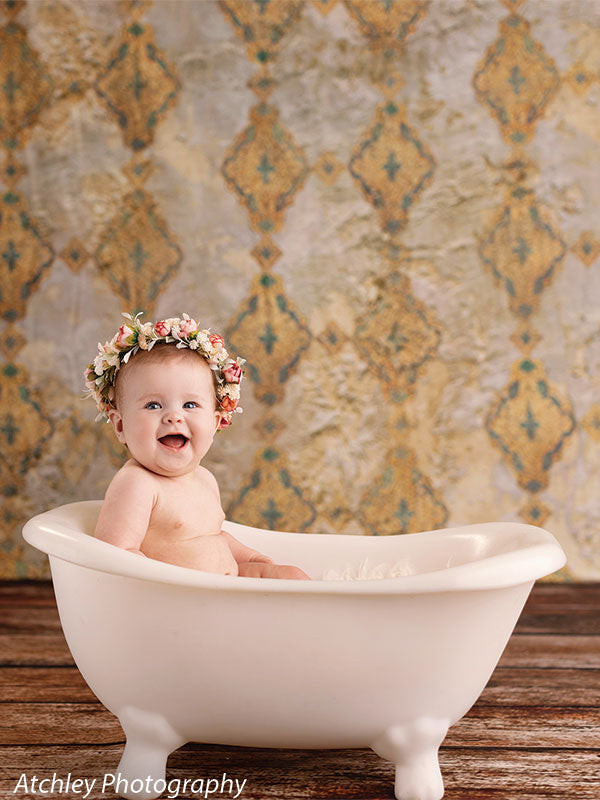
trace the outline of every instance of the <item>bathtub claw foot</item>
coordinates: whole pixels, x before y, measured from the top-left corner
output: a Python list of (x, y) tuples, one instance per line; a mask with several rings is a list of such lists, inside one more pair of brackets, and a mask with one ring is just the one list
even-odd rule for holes
[(444, 787), (438, 760), (438, 749), (446, 735), (449, 726), (448, 721), (429, 717), (423, 717), (409, 724), (390, 727), (371, 744), (371, 748), (381, 757), (395, 764), (395, 800), (441, 800), (444, 794)]
[(151, 800), (160, 796), (165, 787), (160, 782), (165, 780), (167, 759), (169, 754), (185, 743), (184, 739), (176, 732), (162, 715), (129, 706), (122, 709), (118, 717), (126, 736), (126, 745), (116, 772), (115, 786), (120, 796), (132, 800)]

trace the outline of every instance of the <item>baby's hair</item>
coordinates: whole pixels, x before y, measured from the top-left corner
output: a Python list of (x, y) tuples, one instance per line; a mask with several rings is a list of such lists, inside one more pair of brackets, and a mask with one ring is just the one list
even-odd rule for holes
[[(173, 358), (186, 359), (197, 359), (200, 363), (204, 363), (209, 368), (203, 357), (194, 351), (186, 348), (179, 349), (170, 344), (163, 342), (157, 342), (150, 351), (141, 350), (130, 359), (127, 364), (124, 364), (116, 375), (114, 405), (118, 409), (122, 398), (123, 376), (127, 375), (130, 365), (139, 365), (142, 358), (146, 364), (152, 361), (159, 363)], [(214, 388), (215, 389), (214, 398), (216, 408), (218, 401), (216, 393), (218, 383), (214, 369), (210, 370)]]

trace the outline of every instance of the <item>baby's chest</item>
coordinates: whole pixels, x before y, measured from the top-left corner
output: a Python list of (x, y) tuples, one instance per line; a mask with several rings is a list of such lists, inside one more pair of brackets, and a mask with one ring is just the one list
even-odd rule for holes
[(149, 535), (152, 531), (160, 532), (161, 536), (177, 539), (188, 538), (206, 533), (219, 533), (225, 516), (215, 492), (209, 487), (200, 483), (187, 491), (182, 491), (175, 487), (170, 487), (159, 494), (156, 504), (152, 512), (148, 530)]

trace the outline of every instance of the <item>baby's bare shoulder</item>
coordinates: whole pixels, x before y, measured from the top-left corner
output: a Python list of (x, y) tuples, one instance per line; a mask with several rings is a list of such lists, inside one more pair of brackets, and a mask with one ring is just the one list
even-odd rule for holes
[(146, 494), (150, 492), (154, 495), (158, 493), (158, 486), (154, 474), (142, 466), (132, 459), (129, 459), (117, 472), (113, 477), (107, 490), (107, 494), (117, 492), (119, 493), (137, 489), (142, 491)]
[(213, 489), (219, 494), (219, 488), (218, 483), (215, 477), (205, 466), (199, 465), (197, 470), (197, 474), (200, 481), (209, 486)]
[(108, 542), (127, 549), (139, 550), (149, 524), (150, 518), (157, 500), (158, 493), (150, 472), (128, 462), (114, 476), (106, 491), (104, 501), (100, 510), (95, 529), (95, 536)]

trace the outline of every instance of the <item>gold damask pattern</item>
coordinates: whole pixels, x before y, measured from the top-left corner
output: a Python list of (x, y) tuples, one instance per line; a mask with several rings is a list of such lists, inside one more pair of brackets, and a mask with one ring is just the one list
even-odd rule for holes
[[(31, 212), (28, 199), (16, 186), (26, 173), (18, 158), (42, 112), (53, 100), (53, 83), (37, 53), (29, 44), (26, 29), (15, 20), (25, 3), (8, 3), (2, 6), (8, 21), (0, 31), (0, 145), (5, 152), (2, 175), (5, 185), (0, 201), (0, 317), (9, 323), (0, 337), (0, 349), (7, 360), (0, 368), (0, 490), (2, 494), (0, 547), (8, 558), (2, 561), (2, 578), (45, 575), (45, 567), (26, 559), (19, 530), (25, 520), (41, 509), (24, 492), (26, 475), (42, 457), (62, 477), (55, 487), (51, 482), (45, 489), (62, 498), (76, 493), (78, 481), (90, 466), (91, 456), (100, 441), (115, 467), (124, 461), (123, 447), (117, 452), (104, 431), (81, 419), (79, 407), (54, 377), (46, 380), (42, 392), (31, 388), (31, 378), (16, 357), (26, 341), (14, 324), (27, 314), (29, 301), (51, 269), (56, 256), (49, 234)], [(162, 287), (176, 272), (183, 255), (143, 184), (150, 173), (145, 161), (136, 156), (124, 169), (133, 190), (123, 198), (123, 205), (106, 229), (94, 257), (126, 308), (143, 305), (149, 311)], [(97, 93), (121, 128), (125, 142), (137, 153), (152, 142), (157, 124), (174, 101), (179, 84), (167, 62), (155, 45), (151, 29), (139, 20), (150, 4), (129, 2), (131, 18), (96, 85)], [(61, 252), (61, 257), (74, 273), (79, 273), (90, 256), (79, 238), (73, 238)], [(69, 455), (80, 452), (74, 461)], [(72, 404), (71, 419), (66, 416)]]
[(378, 483), (366, 492), (361, 505), (360, 518), (369, 533), (376, 535), (383, 533), (410, 533), (415, 531), (430, 530), (443, 527), (447, 518), (447, 511), (444, 505), (438, 498), (428, 478), (419, 470), (415, 453), (400, 447), (392, 451)]
[(285, 211), (294, 201), (308, 174), (308, 165), (303, 150), (295, 143), (292, 133), (282, 125), (277, 108), (267, 101), (275, 85), (268, 66), (281, 48), (283, 37), (297, 24), (303, 2), (251, 2), (228, 0), (219, 4), (223, 14), (247, 45), (248, 56), (260, 64), (259, 72), (247, 84), (259, 97), (259, 104), (250, 109), (250, 121), (236, 137), (226, 153), (222, 166), (223, 177), (246, 211), (252, 229), (262, 237), (251, 252), (263, 271), (256, 277), (227, 330), (227, 337), (234, 351), (243, 353), (256, 396), (265, 408), (256, 426), (270, 445), (257, 454), (250, 476), (228, 510), (228, 517), (261, 527), (303, 531), (314, 521), (315, 511), (290, 472), (285, 455), (277, 449), (275, 441), (285, 427), (283, 421), (271, 412), (271, 407), (282, 400), (287, 380), (295, 371), (311, 340), (311, 333), (302, 315), (287, 296), (282, 278), (270, 271), (282, 253), (272, 236), (285, 225)]
[(565, 444), (575, 429), (575, 420), (570, 402), (549, 380), (543, 364), (530, 356), (542, 337), (530, 324), (531, 317), (539, 310), (543, 292), (554, 278), (563, 261), (567, 248), (553, 220), (543, 211), (534, 193), (527, 185), (527, 174), (531, 167), (521, 147), (534, 137), (536, 128), (557, 90), (560, 80), (554, 63), (541, 44), (532, 37), (529, 23), (521, 16), (514, 13), (500, 22), (500, 37), (488, 49), (473, 77), (473, 86), (479, 100), (487, 106), (498, 122), (504, 141), (513, 146), (508, 165), (516, 176), (491, 228), (484, 236), (479, 249), (481, 261), (508, 295), (509, 307), (519, 320), (517, 332), (510, 339), (527, 357), (521, 357), (513, 364), (509, 383), (498, 396), (486, 419), (486, 427), (493, 443), (498, 447), (520, 487), (530, 494), (520, 513), (523, 519), (533, 524), (542, 524), (552, 511), (539, 500), (538, 493), (548, 487), (550, 469), (563, 454)]
[(401, 2), (386, 1), (376, 2), (369, 0), (345, 0), (345, 4), (349, 12), (359, 25), (361, 32), (367, 39), (373, 48), (391, 55), (395, 52), (401, 52), (406, 38), (414, 31), (419, 20), (426, 13), (427, 3), (420, 0), (405, 0)]
[(315, 508), (304, 496), (300, 488), (293, 483), (285, 455), (274, 447), (268, 447), (258, 453), (247, 480), (242, 487), (236, 502), (236, 513), (245, 523), (254, 527), (276, 530), (282, 530), (290, 517), (297, 521), (298, 530), (304, 531), (312, 524), (316, 515)]
[(426, 186), (431, 182), (434, 170), (434, 161), (429, 151), (407, 124), (404, 111), (400, 105), (390, 100), (377, 109), (374, 123), (350, 161), (350, 172), (360, 185), (364, 196), (379, 212), (382, 228), (386, 233), (394, 234), (402, 230), (408, 220), (408, 212)]
[(30, 378), (16, 363), (5, 363), (0, 372), (0, 433), (2, 444), (0, 451), (0, 480), (4, 497), (14, 497), (23, 487), (27, 471), (34, 461), (38, 460), (53, 429), (52, 423), (41, 408), (39, 393), (33, 391), (29, 388)]
[(425, 365), (434, 357), (441, 339), (441, 330), (438, 323), (433, 321), (431, 312), (411, 292), (408, 277), (393, 272), (381, 287), (379, 295), (358, 323), (355, 333), (356, 346), (377, 377), (403, 400), (412, 393), (416, 382)]
[(566, 246), (540, 208), (532, 191), (517, 186), (508, 195), (506, 203), (501, 209), (494, 224), (480, 247), (479, 253), (484, 264), (490, 268), (498, 284), (507, 291), (511, 310), (520, 317), (527, 318), (538, 309), (542, 291), (551, 281), (566, 252)]
[(581, 235), (576, 243), (572, 247), (573, 251), (587, 267), (594, 263), (600, 254), (600, 241), (597, 240), (591, 232), (585, 230)]
[(124, 143), (134, 152), (133, 160), (123, 166), (123, 172), (130, 182), (132, 191), (125, 194), (115, 215), (106, 226), (94, 255), (98, 269), (112, 290), (121, 299), (123, 311), (144, 311), (148, 316), (152, 315), (159, 294), (177, 274), (184, 255), (157, 206), (156, 200), (142, 187), (151, 174), (151, 163), (140, 154), (153, 143), (156, 128), (176, 101), (181, 86), (174, 69), (156, 45), (151, 27), (140, 19), (151, 3), (129, 2), (131, 18), (123, 27), (106, 67), (95, 83), (96, 93), (121, 129)]
[(52, 80), (39, 61), (37, 53), (28, 43), (26, 29), (13, 19), (16, 10), (5, 5), (5, 12), (10, 17), (9, 21), (0, 31), (0, 74), (3, 79), (0, 95), (0, 133), (2, 137), (2, 146), (10, 151), (24, 146), (29, 131), (37, 123), (40, 112), (49, 100), (52, 89)]
[(31, 387), (32, 379), (17, 357), (26, 343), (16, 324), (25, 316), (29, 302), (48, 273), (54, 260), (54, 251), (47, 234), (31, 212), (28, 200), (16, 187), (26, 172), (19, 159), (33, 127), (38, 123), (40, 114), (49, 101), (52, 90), (52, 81), (37, 53), (29, 43), (26, 29), (15, 20), (24, 4), (3, 4), (7, 21), (0, 30), (0, 146), (4, 152), (2, 175), (5, 185), (0, 200), (0, 317), (8, 323), (0, 335), (0, 348), (6, 360), (0, 367), (0, 493), (3, 499), (0, 509), (0, 551), (5, 557), (0, 560), (0, 577), (36, 577), (41, 575), (41, 569), (27, 564), (24, 545), (20, 536), (20, 527), (35, 506), (25, 491), (28, 470), (41, 459), (54, 428), (38, 392)]
[(485, 104), (499, 123), (502, 135), (509, 144), (520, 144), (532, 138), (537, 121), (542, 117), (559, 84), (559, 76), (554, 63), (546, 54), (542, 46), (531, 37), (529, 24), (523, 17), (512, 15), (500, 23), (500, 36), (488, 50), (474, 77), (474, 86), (481, 102)]
[(262, 66), (272, 62), (276, 56), (282, 39), (298, 20), (304, 4), (303, 0), (254, 0), (220, 0), (220, 6), (236, 33), (246, 44), (249, 58), (258, 61)]
[(330, 12), (339, 1), (340, 0), (312, 0), (314, 6), (319, 12), (325, 16)]
[(434, 358), (441, 339), (441, 330), (424, 304), (414, 296), (409, 278), (410, 252), (400, 244), (399, 236), (407, 224), (412, 207), (433, 178), (435, 161), (428, 148), (408, 123), (406, 111), (395, 98), (402, 84), (398, 74), (404, 42), (426, 10), (425, 4), (418, 2), (396, 3), (347, 2), (347, 6), (374, 50), (382, 57), (376, 83), (387, 101), (376, 109), (374, 122), (353, 152), (348, 168), (365, 198), (379, 214), (381, 227), (388, 244), (382, 275), (377, 279), (378, 296), (357, 319), (354, 340), (358, 351), (366, 360), (383, 389), (382, 399), (388, 404), (387, 422), (389, 438), (381, 475), (377, 483), (361, 492), (359, 517), (367, 531), (376, 534), (408, 533), (438, 527), (447, 520), (448, 514), (442, 498), (419, 468), (417, 456), (410, 446), (410, 431), (403, 405), (412, 394), (426, 362)]
[(139, 187), (123, 198), (123, 205), (104, 232), (95, 254), (96, 261), (101, 272), (113, 290), (123, 301), (124, 307), (138, 311), (153, 308), (162, 288), (167, 285), (177, 271), (183, 257), (183, 253), (173, 238), (166, 222), (157, 212), (155, 200), (145, 191)]
[[(19, 537), (23, 522), (42, 508), (81, 498), (81, 486), (94, 468), (108, 476), (126, 457), (107, 426), (94, 424), (77, 391), (46, 368), (60, 357), (61, 332), (52, 332), (31, 348), (40, 302), (64, 303), (68, 329), (75, 332), (89, 310), (86, 292), (99, 277), (124, 310), (143, 310), (149, 315), (168, 289), (186, 293), (177, 283), (186, 247), (171, 228), (160, 181), (149, 181), (155, 167), (178, 170), (193, 160), (205, 162), (197, 173), (206, 186), (238, 198), (234, 214), (257, 235), (248, 252), (257, 267), (228, 313), (227, 342), (247, 359), (248, 392), (253, 390), (259, 446), (236, 484), (227, 517), (259, 527), (311, 531), (330, 530), (378, 535), (436, 528), (446, 524), (461, 464), (448, 466), (452, 446), (439, 431), (449, 420), (433, 419), (415, 404), (427, 394), (453, 387), (454, 331), (422, 289), (439, 287), (440, 264), (419, 261), (406, 242), (417, 242), (423, 227), (407, 230), (448, 167), (435, 130), (452, 105), (439, 97), (438, 62), (417, 66), (448, 8), (418, 0), (231, 0), (177, 3), (187, 13), (221, 17), (215, 31), (231, 35), (220, 54), (236, 46), (254, 70), (246, 86), (257, 97), (244, 118), (220, 134), (216, 157), (191, 149), (172, 122), (184, 86), (193, 90), (205, 58), (179, 59), (174, 32), (186, 23), (174, 17), (165, 36), (163, 7), (148, 0), (122, 0), (96, 31), (95, 4), (58, 3), (80, 54), (62, 73), (51, 35), (54, 0), (39, 0), (35, 5), (16, 0), (0, 4), (0, 354), (0, 577), (40, 577), (47, 574)], [(500, 146), (507, 145), (503, 179), (489, 182), (489, 201), (465, 260), (478, 257), (493, 295), (471, 297), (464, 273), (456, 276), (455, 291), (499, 318), (508, 313), (515, 324), (504, 345), (509, 356), (476, 423), (483, 468), (502, 471), (522, 497), (520, 518), (537, 525), (560, 520), (562, 499), (551, 482), (569, 467), (577, 423), (566, 381), (547, 357), (534, 355), (549, 338), (547, 304), (567, 268), (579, 268), (594, 283), (600, 261), (600, 231), (590, 219), (572, 234), (582, 201), (545, 177), (542, 147), (531, 146), (540, 127), (563, 100), (566, 111), (552, 135), (573, 134), (572, 114), (585, 107), (591, 115), (600, 78), (592, 23), (583, 47), (570, 49), (577, 37), (565, 29), (562, 57), (573, 59), (559, 75), (557, 42), (531, 21), (542, 6), (515, 0), (461, 6), (461, 14), (496, 14), (499, 30), (479, 44), (481, 57), (472, 73), (471, 96), (498, 125)], [(298, 258), (289, 243), (297, 240), (298, 198), (310, 191), (334, 217), (353, 191), (356, 203), (332, 235), (344, 237), (358, 219), (367, 229), (364, 270), (348, 276), (355, 296), (332, 295), (333, 314), (321, 325), (315, 310), (325, 309), (325, 300), (307, 309), (294, 270), (319, 268)], [(326, 463), (336, 436), (341, 451), (363, 423), (359, 401), (366, 397), (377, 420), (372, 440), (378, 452), (358, 468), (355, 481), (324, 486), (307, 454), (287, 451), (283, 442), (297, 424), (294, 416), (279, 411), (304, 393), (317, 398), (328, 429), (319, 443)], [(113, 184), (105, 204), (85, 209), (83, 225), (62, 230), (44, 204), (64, 190), (55, 143), (70, 123), (82, 137), (113, 127), (112, 143), (97, 149), (108, 159), (80, 172), (82, 196), (85, 180)], [(301, 114), (321, 115), (319, 103), (296, 104), (284, 82), (312, 91), (314, 76), (342, 89), (349, 69), (361, 103), (353, 111), (351, 135), (342, 116), (322, 146)], [(581, 448), (596, 454), (600, 437), (600, 407), (590, 392), (580, 414)], [(337, 37), (340, 50), (301, 61), (319, 27)], [(202, 91), (221, 93), (211, 103), (232, 103), (225, 81), (215, 82), (212, 75)], [(61, 270), (72, 279), (73, 294), (51, 294)], [(496, 160), (489, 152), (476, 153), (466, 127), (462, 134), (469, 157)], [(214, 272), (224, 251), (210, 240), (206, 249)], [(331, 269), (346, 270), (334, 241)], [(425, 22), (429, 29), (418, 45), (409, 37)], [(478, 382), (485, 371), (475, 357), (469, 366)], [(209, 65), (214, 72), (230, 68), (213, 54)], [(200, 287), (207, 279), (200, 264), (191, 278)], [(364, 88), (379, 91), (380, 99), (365, 103)], [(433, 458), (417, 438), (424, 433), (425, 445), (437, 442)], [(27, 175), (37, 161), (48, 174)], [(578, 365), (578, 380), (595, 379)], [(357, 48), (355, 61), (347, 61), (347, 47)], [(296, 62), (307, 67), (306, 76), (294, 71)], [(445, 428), (469, 441), (469, 432)], [(448, 136), (458, 135), (448, 115)], [(40, 128), (48, 129), (48, 142), (41, 143)]]
[(250, 124), (237, 136), (221, 168), (229, 186), (247, 210), (252, 228), (259, 233), (272, 233), (280, 230), (283, 224), (285, 209), (292, 203), (297, 192), (301, 189), (308, 172), (308, 166), (302, 152), (295, 144), (291, 135), (281, 126), (277, 109), (265, 103), (261, 103), (250, 110)]
[[(240, 311), (228, 330), (228, 337), (235, 351), (247, 353), (246, 370), (254, 385), (254, 390), (259, 400), (269, 406), (281, 401), (285, 388), (285, 383), (297, 364), (303, 352), (308, 348), (311, 338), (310, 332), (285, 294), (281, 278), (273, 273), (265, 272), (255, 277), (251, 291)], [(249, 351), (247, 343), (254, 343)]]
[(70, 240), (65, 248), (61, 251), (60, 256), (74, 274), (78, 274), (89, 259), (89, 254), (81, 241), (77, 236)]
[(39, 225), (30, 213), (26, 197), (13, 189), (9, 189), (0, 196), (0, 316), (7, 321), (13, 321), (24, 316), (28, 299), (36, 290), (54, 261), (54, 251), (51, 244), (40, 229)]
[(600, 404), (593, 404), (581, 422), (582, 427), (589, 433), (590, 437), (596, 441), (600, 442)]
[(509, 383), (499, 397), (486, 422), (490, 435), (500, 448), (509, 466), (515, 471), (519, 485), (528, 492), (535, 494), (548, 486), (550, 467), (559, 459), (563, 445), (575, 428), (575, 419), (568, 402), (556, 395), (549, 384), (543, 365), (539, 362), (529, 358), (513, 364)]
[(96, 82), (96, 91), (108, 110), (116, 119), (122, 132), (124, 143), (134, 151), (141, 151), (152, 143), (157, 124), (167, 111), (175, 102), (180, 86), (172, 68), (156, 46), (151, 28), (134, 18), (131, 24), (125, 26), (114, 52), (103, 73)]
[[(310, 347), (312, 336), (300, 313), (290, 303), (281, 280), (269, 272), (281, 253), (270, 236), (283, 228), (285, 212), (306, 180), (308, 166), (291, 133), (281, 126), (278, 112), (267, 100), (275, 82), (266, 64), (273, 62), (284, 36), (298, 19), (301, 3), (275, 3), (267, 1), (259, 3), (221, 2), (223, 13), (248, 45), (248, 55), (262, 64), (259, 74), (248, 83), (262, 101), (250, 110), (250, 123), (237, 135), (224, 160), (222, 170), (227, 183), (247, 211), (252, 228), (264, 236), (252, 252), (265, 272), (257, 279), (227, 333), (235, 349), (244, 349), (257, 396), (267, 407), (281, 401), (286, 381), (297, 367), (302, 353)], [(352, 154), (348, 168), (366, 200), (379, 212), (383, 232), (394, 238), (405, 227), (410, 210), (432, 178), (435, 164), (430, 151), (410, 126), (404, 108), (393, 97), (401, 86), (393, 59), (425, 10), (424, 3), (380, 3), (346, 2), (346, 8), (374, 49), (383, 55), (385, 75), (378, 79), (387, 101), (376, 109), (374, 120)], [(391, 247), (389, 293), (359, 316), (351, 341), (358, 355), (367, 361), (392, 403), (402, 403), (408, 397), (423, 365), (439, 347), (440, 331), (431, 321), (426, 307), (413, 296), (408, 279), (397, 272), (399, 245)], [(397, 466), (398, 445), (392, 446), (386, 458), (381, 485), (369, 489), (360, 500), (360, 513), (365, 532), (387, 533), (421, 529), (448, 515), (426, 478), (417, 469), (415, 455), (406, 450), (406, 432), (401, 424), (392, 426), (411, 466), (407, 469)], [(292, 529), (303, 530), (309, 522), (301, 506), (311, 502), (304, 496), (300, 507), (289, 506), (289, 491), (297, 491), (291, 478), (283, 482), (279, 468), (270, 468), (271, 481), (251, 480), (233, 508), (247, 520), (253, 503), (260, 507), (289, 508), (285, 518)], [(393, 491), (412, 508), (403, 521), (388, 514), (377, 495), (388, 487), (389, 475), (394, 475)], [(343, 169), (335, 154), (328, 152), (318, 157), (313, 170), (331, 186)], [(257, 426), (272, 442), (281, 434), (282, 422), (267, 412)], [(335, 527), (351, 513), (336, 498), (334, 507), (321, 512)], [(347, 338), (331, 325), (320, 339), (329, 350)], [(266, 453), (278, 452), (274, 444)], [(263, 474), (265, 465), (252, 474)]]

